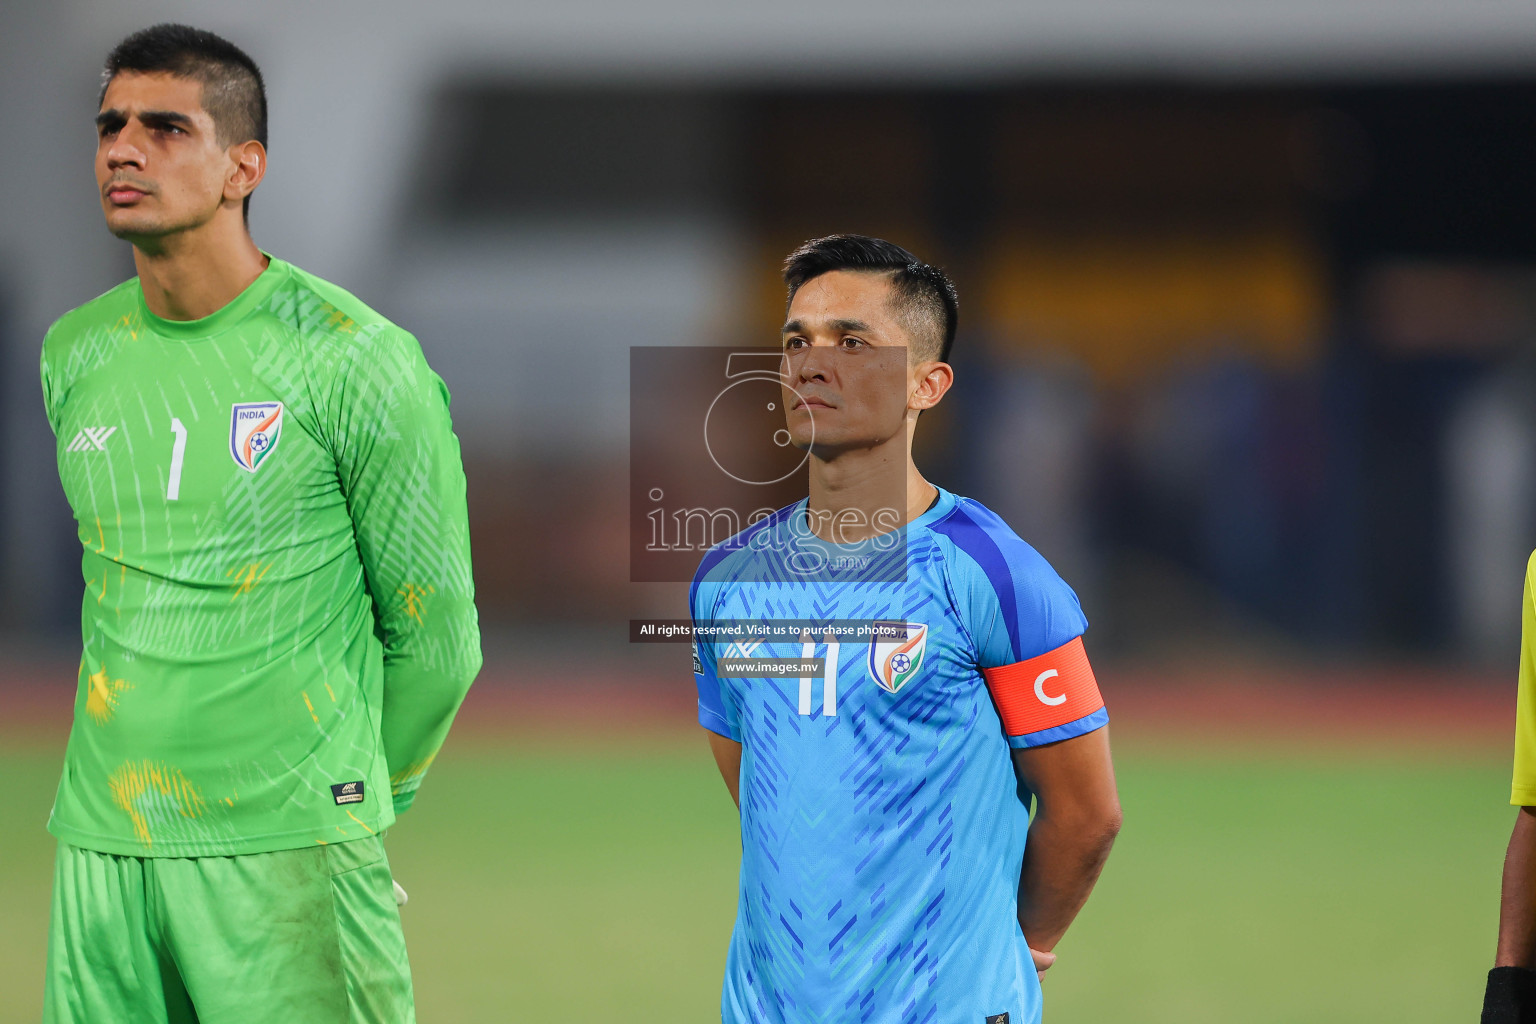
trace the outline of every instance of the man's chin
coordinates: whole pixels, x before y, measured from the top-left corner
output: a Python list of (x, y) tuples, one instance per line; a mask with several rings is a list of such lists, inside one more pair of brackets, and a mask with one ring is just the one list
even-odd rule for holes
[(792, 441), (793, 446), (801, 450), (808, 450), (810, 454), (822, 461), (830, 461), (849, 453), (865, 451), (880, 447), (886, 439), (859, 436), (842, 437), (824, 432), (818, 432), (813, 443), (804, 443), (799, 440)]
[(158, 218), (132, 210), (108, 210), (106, 218), (106, 223), (109, 230), (116, 238), (136, 244), (153, 242), (174, 233), (178, 230), (177, 226), (168, 225)]
[(110, 232), (115, 238), (137, 244), (140, 240), (148, 241), (162, 236), (162, 232), (152, 225), (146, 225), (140, 222), (121, 220), (116, 220), (109, 218), (107, 224)]

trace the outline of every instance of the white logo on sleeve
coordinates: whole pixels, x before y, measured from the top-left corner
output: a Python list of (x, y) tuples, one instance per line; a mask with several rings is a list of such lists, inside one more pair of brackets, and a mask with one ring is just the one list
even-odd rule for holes
[(1034, 692), (1037, 698), (1041, 703), (1052, 706), (1060, 705), (1066, 701), (1068, 696), (1064, 693), (1053, 697), (1047, 695), (1044, 689), (1044, 684), (1047, 679), (1060, 675), (1056, 669), (1048, 669), (1037, 676), (1034, 683)]
[(67, 447), (66, 452), (79, 452), (96, 450), (105, 451), (105, 442), (117, 430), (116, 426), (108, 427), (87, 427), (78, 432)]

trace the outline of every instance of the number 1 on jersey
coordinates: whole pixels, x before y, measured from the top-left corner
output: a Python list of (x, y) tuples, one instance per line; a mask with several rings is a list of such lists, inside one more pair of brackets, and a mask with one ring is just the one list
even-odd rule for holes
[(169, 472), (166, 496), (168, 500), (179, 500), (179, 488), (182, 472), (184, 452), (187, 439), (187, 430), (179, 419), (173, 417), (171, 421), (171, 430), (175, 436)]

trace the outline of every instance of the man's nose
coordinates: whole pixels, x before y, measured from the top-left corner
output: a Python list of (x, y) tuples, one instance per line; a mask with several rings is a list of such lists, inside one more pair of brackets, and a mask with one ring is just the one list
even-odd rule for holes
[(812, 346), (803, 350), (795, 368), (795, 376), (802, 382), (818, 381), (825, 382), (829, 379), (831, 348), (827, 346)]
[(114, 169), (123, 166), (133, 166), (143, 170), (145, 159), (145, 150), (139, 143), (132, 127), (125, 125), (115, 136), (106, 153), (106, 160), (109, 167)]

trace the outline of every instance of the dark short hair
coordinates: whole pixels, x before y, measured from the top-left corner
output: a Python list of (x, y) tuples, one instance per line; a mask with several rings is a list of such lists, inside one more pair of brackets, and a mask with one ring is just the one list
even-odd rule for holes
[(938, 360), (948, 362), (958, 322), (958, 296), (954, 285), (939, 268), (923, 262), (908, 250), (885, 240), (857, 234), (837, 234), (803, 242), (784, 261), (783, 276), (788, 288), (788, 302), (792, 302), (796, 293), (803, 284), (828, 272), (846, 270), (888, 274), (903, 316), (920, 342), (932, 339)]
[[(218, 143), (226, 146), (253, 140), (267, 146), (267, 105), (262, 74), (253, 60), (236, 45), (213, 33), (181, 24), (161, 23), (138, 31), (125, 38), (109, 53), (104, 66), (99, 105), (111, 81), (119, 72), (166, 73), (199, 81), (202, 87), (202, 106), (214, 122)], [(245, 209), (248, 214), (249, 196), (245, 197)]]

